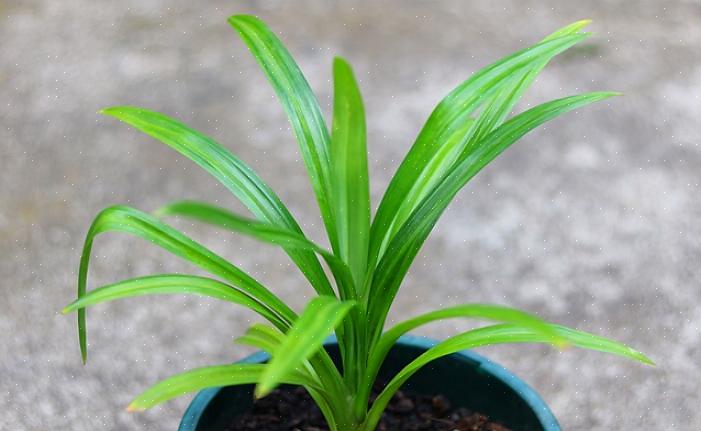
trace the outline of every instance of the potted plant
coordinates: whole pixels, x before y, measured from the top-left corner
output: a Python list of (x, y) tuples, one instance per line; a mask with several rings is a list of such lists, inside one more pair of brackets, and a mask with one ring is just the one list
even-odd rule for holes
[[(333, 123), (329, 132), (317, 101), (296, 63), (277, 37), (255, 16), (232, 16), (230, 20), (272, 84), (288, 116), (301, 151), (329, 239), (331, 251), (309, 240), (276, 194), (241, 160), (210, 138), (162, 114), (135, 107), (112, 107), (102, 111), (163, 142), (202, 167), (230, 190), (253, 213), (253, 219), (240, 216), (225, 209), (198, 202), (176, 202), (149, 214), (127, 206), (108, 207), (97, 216), (87, 234), (80, 264), (77, 299), (62, 311), (77, 312), (81, 357), (86, 360), (86, 306), (133, 296), (176, 293), (210, 296), (251, 309), (268, 322), (254, 325), (237, 341), (265, 351), (238, 363), (200, 368), (171, 377), (146, 390), (130, 404), (129, 410), (143, 410), (182, 394), (202, 390), (184, 416), (181, 430), (248, 429), (246, 424), (233, 422), (246, 415), (261, 429), (285, 429), (285, 415), (275, 403), (288, 403), (288, 410), (307, 417), (294, 423), (297, 428), (317, 426), (310, 422), (322, 420), (328, 429), (338, 431), (411, 428), (402, 421), (427, 419), (410, 411), (420, 409), (426, 394), (440, 396), (429, 400), (433, 410), (449, 411), (448, 403), (482, 411), (514, 429), (559, 429), (556, 420), (534, 392), (502, 368), (466, 349), (501, 343), (546, 343), (561, 347), (569, 345), (602, 351), (652, 364), (646, 356), (617, 342), (547, 322), (530, 314), (504, 306), (477, 304), (457, 305), (419, 315), (384, 330), (387, 314), (408, 268), (445, 208), (462, 187), (495, 157), (529, 131), (561, 114), (615, 95), (610, 92), (587, 93), (546, 102), (506, 119), (519, 98), (550, 59), (588, 36), (581, 31), (588, 21), (577, 22), (561, 29), (532, 46), (500, 59), (460, 84), (437, 105), (389, 185), (376, 212), (371, 219), (363, 103), (351, 67), (338, 57), (333, 64), (334, 90)], [(318, 294), (299, 315), (269, 289), (233, 264), (163, 222), (166, 216), (179, 216), (211, 224), (282, 247)], [(94, 237), (110, 230), (139, 236), (206, 271), (216, 278), (177, 274), (164, 274), (131, 279), (87, 291), (87, 274)], [(472, 318), (496, 322), (435, 343), (404, 336), (419, 326), (448, 318)], [(433, 429), (454, 429), (471, 414), (459, 408), (436, 423)], [(277, 428), (254, 415), (263, 407), (278, 423)], [(299, 410), (308, 397), (318, 406), (317, 415)], [(259, 400), (275, 391), (274, 403)], [(297, 392), (285, 384), (303, 388), (305, 395)], [(407, 386), (409, 395), (397, 392)]]

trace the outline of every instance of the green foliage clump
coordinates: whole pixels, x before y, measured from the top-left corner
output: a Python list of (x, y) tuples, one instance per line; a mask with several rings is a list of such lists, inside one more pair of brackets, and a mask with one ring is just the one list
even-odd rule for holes
[[(374, 430), (390, 398), (413, 373), (431, 361), (461, 350), (502, 343), (544, 343), (584, 347), (651, 363), (644, 355), (616, 342), (547, 322), (509, 307), (478, 304), (458, 305), (423, 314), (383, 331), (388, 312), (411, 263), (446, 207), (467, 182), (494, 158), (528, 132), (556, 116), (614, 95), (609, 92), (596, 92), (562, 98), (539, 105), (508, 118), (516, 102), (552, 58), (588, 36), (580, 31), (588, 21), (577, 22), (561, 29), (532, 46), (512, 54), (480, 70), (449, 93), (435, 108), (388, 186), (375, 215), (371, 217), (367, 161), (365, 115), (361, 95), (350, 66), (339, 57), (333, 63), (334, 97), (332, 129), (328, 129), (314, 94), (289, 52), (261, 20), (252, 16), (234, 16), (229, 19), (266, 74), (286, 112), (298, 142), (329, 239), (331, 251), (310, 241), (276, 194), (248, 165), (210, 138), (162, 114), (135, 107), (112, 107), (102, 111), (161, 141), (202, 167), (234, 194), (255, 216), (250, 219), (205, 203), (187, 201), (172, 203), (150, 214), (125, 206), (108, 207), (97, 216), (88, 232), (80, 265), (77, 297), (63, 312), (77, 311), (81, 356), (86, 360), (86, 306), (139, 295), (191, 294), (211, 297), (248, 307), (270, 324), (255, 324), (237, 341), (271, 353), (269, 364), (233, 364), (200, 368), (171, 377), (150, 388), (131, 403), (130, 410), (143, 410), (182, 394), (213, 386), (256, 384), (256, 396), (263, 397), (282, 382), (304, 386), (322, 410), (331, 430)], [(207, 223), (282, 247), (318, 294), (299, 315), (269, 289), (230, 262), (163, 222), (166, 216), (180, 216)], [(86, 281), (93, 240), (98, 234), (114, 230), (141, 237), (210, 273), (214, 278), (190, 275), (166, 274), (131, 279), (87, 291)], [(391, 379), (373, 403), (369, 404), (370, 391), (389, 349), (401, 335), (427, 323), (450, 318), (475, 318), (497, 322), (451, 337), (422, 354)], [(335, 366), (322, 346), (326, 336), (335, 331), (340, 348), (343, 372)]]

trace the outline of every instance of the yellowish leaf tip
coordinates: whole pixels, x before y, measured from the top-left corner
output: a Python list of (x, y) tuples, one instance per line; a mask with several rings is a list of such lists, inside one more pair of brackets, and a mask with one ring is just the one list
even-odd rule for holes
[(254, 391), (254, 396), (256, 400), (262, 398), (266, 396), (270, 393), (270, 389), (265, 388), (261, 388), (260, 385), (257, 385)]
[(144, 109), (142, 108), (133, 107), (122, 105), (115, 105), (117, 106), (112, 106), (101, 109), (97, 112), (103, 115), (116, 116), (115, 114), (125, 113), (124, 112), (125, 108), (130, 108), (138, 110), (140, 112)]
[(167, 215), (169, 215), (169, 211), (167, 206), (163, 206), (151, 212), (152, 215), (157, 218), (161, 218)]
[(640, 361), (647, 365), (651, 366), (656, 367), (656, 363), (648, 357), (642, 353), (638, 351), (633, 350), (633, 351), (636, 355)]
[(557, 340), (553, 342), (553, 346), (559, 350), (560, 351), (564, 351), (568, 350), (571, 346), (571, 344), (565, 340), (563, 339), (557, 339)]

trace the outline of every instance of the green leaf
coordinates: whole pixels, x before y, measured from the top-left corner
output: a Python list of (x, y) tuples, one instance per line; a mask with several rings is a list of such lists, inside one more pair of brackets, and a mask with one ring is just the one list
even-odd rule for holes
[(324, 253), (330, 253), (297, 232), (265, 222), (243, 217), (227, 210), (207, 203), (194, 201), (178, 201), (159, 208), (153, 214), (158, 217), (171, 216), (180, 216), (217, 226), (252, 237), (261, 241), (293, 249)]
[(543, 39), (541, 42), (545, 42), (564, 36), (575, 34), (591, 23), (593, 21), (590, 19), (583, 19), (570, 24), (562, 28), (557, 30)]
[(299, 145), (333, 250), (339, 250), (332, 208), (334, 204), (331, 194), (330, 167), (330, 137), (317, 100), (298, 66), (282, 43), (263, 21), (256, 17), (248, 15), (234, 15), (227, 20), (236, 29), (265, 74), (277, 95), (287, 115)]
[[(514, 73), (512, 77), (495, 86), (498, 90), (485, 104), (483, 110), (478, 117), (474, 128), (466, 141), (462, 156), (463, 158), (490, 132), (504, 121), (523, 94), (542, 70), (554, 56), (546, 56), (539, 62), (535, 62), (524, 67)], [(581, 20), (565, 27), (544, 38), (541, 42), (549, 42), (560, 38), (577, 34), (580, 30), (591, 22), (590, 20)]]
[[(262, 324), (253, 324), (243, 336), (238, 337), (235, 341), (240, 344), (246, 345), (260, 349), (273, 356), (279, 347), (283, 342), (285, 338), (284, 334), (275, 328)], [(303, 368), (297, 369), (306, 375), (311, 379), (317, 382), (322, 388), (323, 384), (319, 379), (314, 367), (310, 362), (305, 360), (302, 364)]]
[[(382, 255), (391, 238), (390, 234), (394, 233), (405, 222), (401, 217), (406, 217), (425, 195), (426, 191), (420, 184), (434, 181), (443, 177), (452, 160), (440, 161), (451, 152), (441, 152), (440, 147), (460, 129), (465, 127), (470, 115), (488, 98), (501, 90), (504, 86), (512, 84), (514, 79), (531, 72), (536, 73), (553, 57), (585, 38), (587, 34), (577, 33), (589, 21), (580, 21), (555, 32), (540, 43), (505, 57), (489, 66), (480, 70), (449, 93), (436, 107), (419, 134), (416, 141), (393, 177), (381, 201), (371, 228), (369, 266), (374, 267), (377, 261)], [(414, 190), (420, 177), (428, 177), (420, 181), (418, 190)], [(438, 161), (430, 162), (438, 156)], [(464, 145), (466, 140), (457, 144)]]
[[(200, 267), (205, 270), (226, 280), (262, 306), (268, 309), (287, 325), (296, 319), (295, 313), (266, 288), (257, 281), (234, 265), (178, 231), (147, 214), (126, 206), (114, 206), (105, 209), (95, 218), (86, 237), (80, 263), (78, 282), (78, 301), (85, 297), (89, 264), (94, 237), (102, 233), (112, 231), (128, 233), (150, 241), (173, 254)], [(78, 310), (78, 322), (79, 340), (83, 362), (87, 359), (87, 347), (85, 313), (85, 308)]]
[[(476, 148), (455, 164), (436, 187), (423, 199), (392, 240), (385, 254), (378, 265), (367, 296), (370, 321), (383, 322), (404, 276), (423, 243), (442, 213), (458, 192), (467, 182), (498, 155), (528, 132), (552, 118), (591, 103), (602, 100), (617, 94), (609, 92), (595, 92), (556, 100), (539, 105), (513, 117), (485, 137)], [(375, 331), (375, 337), (379, 336), (379, 331)]]
[[(103, 111), (165, 143), (199, 165), (223, 184), (252, 212), (256, 219), (242, 217), (224, 209), (197, 202), (176, 202), (157, 211), (158, 216), (176, 215), (202, 221), (282, 247), (321, 296), (311, 300), (299, 317), (266, 287), (234, 265), (159, 220), (132, 208), (119, 206), (106, 209), (95, 219), (85, 240), (78, 278), (78, 298), (63, 311), (77, 311), (81, 353), (86, 361), (86, 307), (111, 300), (150, 294), (196, 294), (221, 299), (248, 307), (269, 320), (274, 326), (255, 324), (237, 341), (271, 353), (269, 364), (237, 364), (202, 368), (169, 378), (146, 391), (131, 404), (129, 410), (141, 410), (181, 394), (212, 386), (256, 383), (255, 394), (263, 397), (281, 383), (302, 384), (319, 406), (332, 431), (353, 429), (374, 430), (390, 398), (414, 373), (429, 362), (460, 350), (499, 343), (539, 343), (566, 344), (606, 352), (652, 364), (645, 355), (613, 341), (546, 322), (512, 308), (475, 304), (450, 307), (411, 318), (381, 334), (389, 309), (412, 261), (451, 200), (474, 175), (528, 131), (563, 113), (614, 94), (594, 93), (547, 102), (506, 120), (527, 88), (552, 58), (588, 36), (580, 31), (589, 21), (582, 21), (566, 26), (534, 45), (506, 57), (481, 70), (456, 87), (435, 108), (390, 183), (371, 224), (365, 116), (362, 98), (351, 67), (341, 58), (333, 60), (334, 89), (333, 128), (329, 135), (319, 104), (300, 69), (276, 35), (257, 17), (239, 15), (228, 18), (269, 80), (288, 117), (314, 190), (331, 246), (332, 253), (309, 240), (279, 198), (246, 164), (208, 137), (164, 115), (134, 107), (113, 107)], [(87, 292), (88, 269), (94, 237), (112, 230), (139, 236), (212, 274), (223, 281), (197, 276), (169, 274), (129, 279)], [(401, 370), (379, 395), (368, 412), (369, 391), (388, 352), (402, 334), (437, 320), (460, 317), (493, 320), (504, 324), (480, 328), (455, 336), (428, 350)], [(337, 366), (322, 346), (327, 335), (336, 329), (342, 363)], [(323, 258), (334, 277), (339, 299), (317, 256)]]
[(437, 310), (423, 314), (399, 323), (384, 333), (373, 350), (369, 362), (378, 367), (396, 341), (403, 335), (421, 326), (440, 320), (455, 318), (475, 318), (519, 325), (540, 333), (546, 337), (550, 337), (550, 342), (561, 347), (566, 346), (566, 341), (550, 324), (531, 314), (512, 308), (503, 306), (482, 304), (468, 304), (455, 306)]
[[(378, 396), (370, 409), (363, 429), (369, 430), (374, 428), (387, 404), (396, 391), (417, 371), (428, 363), (440, 358), (457, 352), (482, 346), (509, 343), (548, 343), (552, 342), (552, 337), (530, 328), (509, 324), (502, 324), (472, 330), (448, 339), (431, 348), (411, 362), (395, 375)], [(574, 346), (601, 351), (639, 361), (650, 365), (654, 364), (651, 360), (641, 353), (622, 344), (605, 338), (557, 325), (550, 326), (561, 337)]]
[(235, 341), (238, 343), (258, 348), (266, 352), (272, 356), (284, 339), (284, 334), (272, 327), (262, 324), (253, 324), (243, 336), (238, 337)]
[[(314, 381), (318, 387), (324, 388), (325, 392), (319, 392), (308, 386), (306, 388), (321, 410), (329, 423), (331, 430), (335, 421), (332, 412), (337, 409), (342, 411), (343, 407), (338, 407), (338, 402), (343, 400), (347, 397), (342, 394), (343, 390), (337, 383), (342, 383), (341, 377), (327, 353), (321, 349), (309, 360), (304, 360), (297, 371), (308, 377), (309, 381)], [(261, 324), (253, 324), (244, 335), (236, 339), (237, 343), (251, 346), (262, 350), (273, 356), (285, 339), (284, 334), (272, 327)], [(334, 410), (333, 405), (337, 406)]]
[(333, 131), (332, 136), (331, 157), (333, 169), (332, 176), (333, 195), (335, 199), (336, 221), (337, 225), (340, 256), (349, 266), (357, 286), (364, 282), (368, 249), (370, 225), (370, 203), (367, 159), (365, 115), (362, 98), (350, 65), (345, 60), (336, 57), (333, 64), (334, 88)]
[(356, 402), (363, 405), (367, 405), (371, 390), (380, 368), (385, 359), (387, 354), (398, 339), (403, 335), (421, 326), (440, 320), (455, 318), (473, 318), (521, 325), (550, 338), (551, 343), (563, 348), (567, 343), (548, 323), (535, 316), (513, 308), (495, 305), (477, 304), (468, 304), (445, 308), (423, 314), (399, 323), (384, 333), (371, 351), (364, 374), (364, 384)]
[(318, 253), (328, 264), (337, 282), (342, 299), (354, 298), (352, 276), (347, 265), (333, 254), (312, 242), (302, 235), (296, 232), (264, 222), (248, 219), (235, 214), (225, 209), (205, 203), (190, 201), (181, 201), (164, 206), (155, 211), (155, 215), (160, 216), (172, 215), (181, 216), (213, 225), (222, 227), (228, 230), (250, 236), (259, 240), (279, 245), (289, 250), (303, 250)]
[[(259, 219), (303, 235), (302, 230), (282, 202), (269, 186), (262, 181), (252, 169), (226, 149), (210, 138), (162, 114), (137, 107), (122, 106), (103, 109), (102, 113), (112, 116), (151, 136), (174, 149), (200, 166), (218, 180), (228, 189)], [(288, 254), (299, 267), (319, 294), (331, 294), (332, 290), (323, 270), (314, 254), (304, 250), (286, 250)]]
[[(552, 325), (559, 335), (572, 345), (581, 348), (598, 351), (615, 355), (638, 361), (647, 365), (655, 366), (654, 362), (644, 354), (621, 343), (611, 340), (607, 338), (559, 325)], [(532, 342), (526, 339), (532, 335), (521, 327), (520, 333), (514, 330), (511, 334), (512, 338), (518, 336), (522, 338), (523, 342)]]
[(62, 311), (64, 314), (78, 310), (97, 304), (125, 298), (148, 295), (175, 294), (190, 294), (210, 297), (238, 304), (254, 311), (280, 327), (285, 327), (286, 323), (268, 309), (248, 295), (243, 293), (232, 286), (213, 279), (199, 276), (172, 274), (163, 274), (129, 279), (94, 289), (65, 307)]
[[(257, 383), (263, 374), (266, 366), (262, 364), (231, 364), (198, 368), (173, 376), (162, 381), (153, 386), (134, 399), (128, 407), (127, 411), (142, 411), (176, 397), (210, 387), (249, 384)], [(281, 383), (309, 386), (321, 391), (316, 384), (302, 373), (291, 371), (281, 379)]]
[(283, 342), (279, 345), (258, 384), (256, 388), (256, 396), (261, 397), (267, 394), (283, 381), (287, 374), (298, 367), (307, 359), (320, 349), (325, 339), (338, 325), (351, 308), (356, 304), (352, 301), (340, 301), (335, 298), (326, 296), (321, 296), (311, 300), (305, 309), (287, 333)]
[[(175, 215), (182, 216), (225, 228), (229, 230), (249, 235), (260, 240), (282, 245), (290, 249), (299, 248), (319, 253), (327, 263), (336, 281), (341, 299), (352, 299), (356, 297), (351, 273), (347, 265), (337, 257), (298, 234), (263, 222), (243, 218), (224, 209), (203, 203), (193, 202), (178, 202), (164, 207), (155, 212), (160, 215)], [(350, 322), (346, 322), (336, 330), (340, 347), (343, 352), (354, 353), (355, 342), (353, 324), (361, 320), (354, 314)]]
[[(370, 225), (370, 203), (367, 158), (365, 112), (359, 88), (350, 65), (345, 60), (336, 57), (333, 64), (334, 92), (333, 125), (331, 147), (332, 177), (332, 188), (335, 206), (335, 217), (339, 246), (338, 255), (351, 269), (353, 281), (354, 299), (360, 294), (365, 281)], [(362, 340), (367, 330), (362, 309), (353, 309), (348, 319), (344, 320), (342, 328), (343, 337), (338, 341), (345, 370), (344, 378), (351, 391), (355, 390), (362, 375), (363, 363), (367, 359), (366, 346)]]
[(393, 218), (383, 242), (379, 251), (383, 252), (390, 240), (420, 202), (440, 180), (442, 176), (454, 163), (460, 155), (465, 145), (465, 138), (474, 127), (475, 119), (469, 118), (463, 121), (461, 127), (456, 128), (442, 143), (427, 162), (425, 167), (415, 179), (414, 183), (401, 203), (397, 212)]

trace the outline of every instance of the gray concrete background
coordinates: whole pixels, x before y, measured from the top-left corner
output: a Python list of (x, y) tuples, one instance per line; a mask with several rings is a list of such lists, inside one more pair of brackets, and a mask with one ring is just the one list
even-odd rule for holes
[[(433, 106), (446, 92), (475, 70), (569, 22), (591, 16), (595, 35), (582, 47), (557, 59), (544, 73), (521, 106), (589, 89), (620, 90), (627, 95), (571, 114), (526, 137), (483, 172), (459, 195), (418, 257), (393, 310), (393, 320), (455, 302), (493, 302), (521, 307), (550, 319), (622, 340), (651, 355), (660, 365), (655, 369), (597, 353), (530, 346), (501, 346), (480, 350), (520, 375), (543, 395), (567, 430), (701, 430), (701, 271), (701, 188), (701, 130), (701, 4), (694, 1), (544, 2), (540, 1), (438, 2), (400, 1), (344, 2), (342, 6), (322, 1), (286, 2), (97, 1), (0, 0), (0, 358), (0, 429), (7, 430), (174, 430), (189, 397), (139, 415), (122, 411), (132, 396), (161, 378), (194, 366), (232, 361), (248, 352), (230, 342), (254, 317), (245, 311), (197, 298), (166, 297), (131, 300), (94, 308), (89, 318), (91, 355), (87, 368), (80, 365), (73, 317), (61, 316), (57, 311), (73, 298), (79, 251), (91, 218), (104, 206), (125, 202), (147, 211), (175, 199), (198, 198), (241, 209), (220, 186), (173, 151), (95, 112), (114, 103), (141, 105), (174, 115), (218, 139), (252, 165), (276, 189), (312, 237), (323, 242), (318, 214), (287, 122), (261, 73), (225, 19), (237, 11), (260, 14), (284, 38), (328, 111), (331, 100), (330, 65), (333, 54), (345, 55), (356, 68), (367, 103), (374, 204)], [(176, 224), (243, 267), (299, 308), (311, 292), (279, 250), (207, 228)], [(97, 240), (90, 286), (135, 275), (191, 269), (140, 240), (109, 234)], [(419, 333), (443, 338), (470, 325), (451, 321), (422, 329)]]

